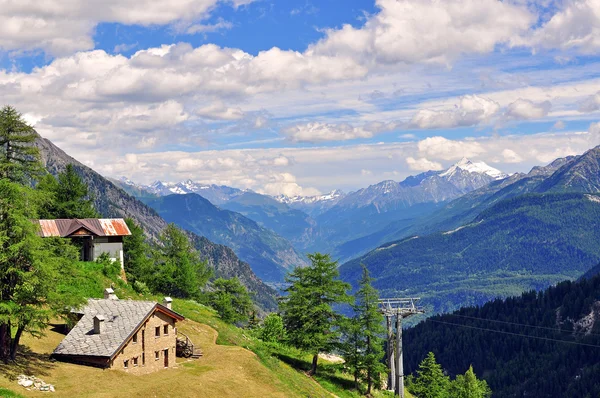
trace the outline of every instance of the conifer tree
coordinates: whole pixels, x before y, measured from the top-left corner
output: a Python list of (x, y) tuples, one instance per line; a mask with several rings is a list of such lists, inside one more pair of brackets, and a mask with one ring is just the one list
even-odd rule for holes
[(417, 377), (409, 379), (409, 383), (407, 383), (407, 388), (409, 392), (420, 398), (446, 398), (450, 397), (450, 382), (449, 377), (445, 375), (441, 367), (437, 362), (433, 353), (430, 351), (426, 358), (421, 362), (417, 371)]
[(363, 271), (358, 290), (355, 297), (356, 302), (354, 306), (355, 315), (361, 342), (362, 359), (360, 365), (360, 379), (367, 384), (367, 394), (370, 394), (374, 383), (376, 388), (380, 387), (381, 374), (386, 373), (386, 368), (382, 361), (384, 354), (383, 348), (384, 344), (382, 336), (385, 331), (383, 325), (383, 315), (379, 312), (378, 303), (379, 296), (377, 291), (372, 285), (372, 279), (369, 275), (368, 269), (362, 264)]
[(158, 250), (155, 257), (158, 258), (157, 270), (153, 278), (153, 285), (156, 291), (169, 294), (175, 297), (188, 298), (198, 298), (200, 294), (200, 290), (206, 283), (210, 277), (211, 273), (206, 262), (201, 260), (199, 254), (191, 245), (188, 238), (181, 230), (171, 223), (164, 230), (160, 238), (162, 245)]
[(133, 284), (137, 281), (148, 284), (152, 270), (152, 260), (150, 257), (151, 250), (150, 246), (146, 241), (143, 228), (130, 218), (126, 218), (125, 221), (132, 235), (124, 237), (123, 249), (124, 251), (124, 268), (129, 282)]
[(77, 173), (73, 165), (68, 163), (65, 170), (58, 175), (58, 184), (56, 192), (56, 197), (57, 211), (56, 218), (97, 218), (98, 214), (93, 206), (93, 201), (88, 192), (88, 186)]
[(79, 304), (78, 298), (66, 293), (59, 292), (56, 288), (59, 283), (68, 283), (77, 257), (76, 249), (62, 239), (44, 238), (38, 235), (36, 225), (30, 221), (36, 217), (36, 190), (12, 182), (7, 179), (0, 179), (0, 359), (4, 360), (15, 359), (20, 339), (24, 332), (39, 335), (51, 317), (58, 314), (63, 308)]
[(455, 380), (451, 384), (451, 396), (458, 398), (486, 398), (490, 397), (492, 393), (485, 380), (478, 380), (471, 365), (464, 375), (458, 375)]
[(214, 281), (212, 285), (214, 290), (209, 295), (209, 303), (218, 313), (223, 321), (229, 323), (234, 323), (243, 322), (247, 320), (253, 305), (246, 287), (241, 284), (237, 278), (228, 279), (220, 278)]
[(266, 342), (277, 342), (282, 341), (285, 337), (285, 330), (283, 322), (281, 316), (275, 313), (271, 313), (264, 319), (262, 327), (260, 329), (259, 338)]
[(334, 311), (333, 306), (337, 304), (350, 302), (350, 297), (346, 294), (350, 287), (348, 284), (337, 279), (339, 275), (337, 262), (331, 260), (330, 256), (318, 253), (307, 255), (312, 265), (297, 268), (285, 278), (291, 285), (284, 291), (288, 294), (281, 302), (281, 308), (289, 342), (294, 346), (313, 354), (312, 364), (308, 375), (313, 375), (317, 372), (318, 353), (331, 351), (337, 345), (340, 335), (339, 327), (342, 317)]
[(14, 108), (10, 106), (4, 106), (0, 111), (0, 178), (4, 178), (13, 182), (24, 183), (28, 183), (37, 178), (40, 174), (42, 170), (40, 162), (39, 151), (33, 144), (37, 136), (34, 129), (26, 123), (21, 114)]

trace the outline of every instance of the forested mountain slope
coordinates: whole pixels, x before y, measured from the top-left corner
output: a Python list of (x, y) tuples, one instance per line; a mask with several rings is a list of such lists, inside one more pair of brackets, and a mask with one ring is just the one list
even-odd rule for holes
[(157, 198), (147, 198), (143, 200), (169, 222), (173, 222), (182, 228), (208, 238), (213, 241), (231, 247), (241, 259), (251, 264), (253, 271), (263, 280), (269, 282), (283, 282), (286, 273), (296, 267), (306, 265), (306, 261), (296, 252), (290, 242), (268, 229), (261, 227), (255, 222), (236, 212), (220, 209), (198, 194), (177, 195), (176, 194)]
[(540, 289), (564, 279), (577, 278), (600, 259), (600, 197), (588, 194), (568, 193), (564, 194), (530, 194), (502, 201), (482, 213), (470, 223), (454, 230), (422, 236), (415, 236), (384, 245), (362, 257), (344, 264), (340, 269), (342, 278), (355, 284), (360, 274), (360, 263), (366, 264), (375, 280), (374, 284), (381, 292), (382, 296), (421, 296), (433, 311), (451, 311), (463, 305), (478, 304), (498, 296), (514, 295), (530, 289)]
[[(72, 164), (78, 173), (88, 185), (90, 193), (94, 196), (94, 204), (97, 211), (105, 217), (131, 217), (141, 224), (150, 237), (156, 238), (167, 224), (154, 210), (119, 188), (107, 179), (68, 155), (50, 141), (41, 137), (35, 143), (40, 150), (43, 164), (51, 174), (56, 175), (64, 170), (67, 164)], [(235, 254), (227, 247), (219, 245), (190, 233), (196, 247), (203, 255), (218, 276), (228, 278), (237, 276), (248, 289), (255, 293), (255, 300), (265, 309), (276, 308), (275, 291), (264, 284), (253, 272), (248, 264), (239, 260)]]
[(463, 308), (453, 313), (433, 317), (404, 332), (405, 342), (405, 372), (414, 372), (420, 362), (430, 351), (435, 353), (437, 360), (449, 374), (454, 375), (462, 372), (470, 365), (486, 379), (496, 397), (600, 397), (600, 282), (600, 276), (578, 282), (562, 282), (541, 292), (529, 292), (517, 297), (490, 302), (480, 307)]

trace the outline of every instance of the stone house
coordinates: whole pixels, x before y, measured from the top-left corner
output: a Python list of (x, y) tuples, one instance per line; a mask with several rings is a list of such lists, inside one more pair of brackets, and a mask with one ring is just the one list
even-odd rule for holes
[(105, 299), (89, 299), (87, 305), (73, 313), (79, 318), (78, 322), (53, 352), (52, 357), (58, 360), (103, 368), (118, 369), (134, 374), (146, 374), (162, 369), (175, 367), (176, 363), (176, 355), (177, 333), (176, 322), (181, 321), (185, 318), (171, 309), (171, 299), (167, 297), (163, 304), (149, 301), (119, 300), (111, 289), (105, 289)]
[(40, 227), (40, 234), (44, 237), (55, 237), (70, 238), (81, 247), (81, 255), (80, 257), (82, 261), (95, 261), (102, 253), (108, 253), (109, 257), (114, 261), (119, 260), (123, 267), (123, 237), (131, 235), (129, 228), (123, 219), (55, 219), (51, 220), (36, 220)]

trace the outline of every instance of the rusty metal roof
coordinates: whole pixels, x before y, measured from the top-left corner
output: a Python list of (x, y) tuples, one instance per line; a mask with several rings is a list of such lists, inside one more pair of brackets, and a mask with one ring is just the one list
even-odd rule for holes
[(127, 236), (132, 234), (123, 219), (57, 219), (53, 220), (35, 220), (41, 227), (40, 232), (43, 237), (68, 237), (81, 230), (83, 236), (87, 235), (102, 236)]

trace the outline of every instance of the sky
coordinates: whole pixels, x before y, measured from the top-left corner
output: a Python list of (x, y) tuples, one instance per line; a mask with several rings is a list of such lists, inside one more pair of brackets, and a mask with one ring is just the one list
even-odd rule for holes
[(70, 0), (0, 0), (0, 96), (2, 104), (15, 106), (38, 132), (80, 161), (108, 177), (125, 176), (144, 185), (157, 180), (175, 182), (188, 179), (249, 189), (268, 194), (313, 195), (339, 189), (350, 191), (389, 179), (398, 181), (423, 171), (444, 169), (465, 156), (509, 173), (522, 172), (560, 157), (582, 153), (600, 143), (600, 0)]

